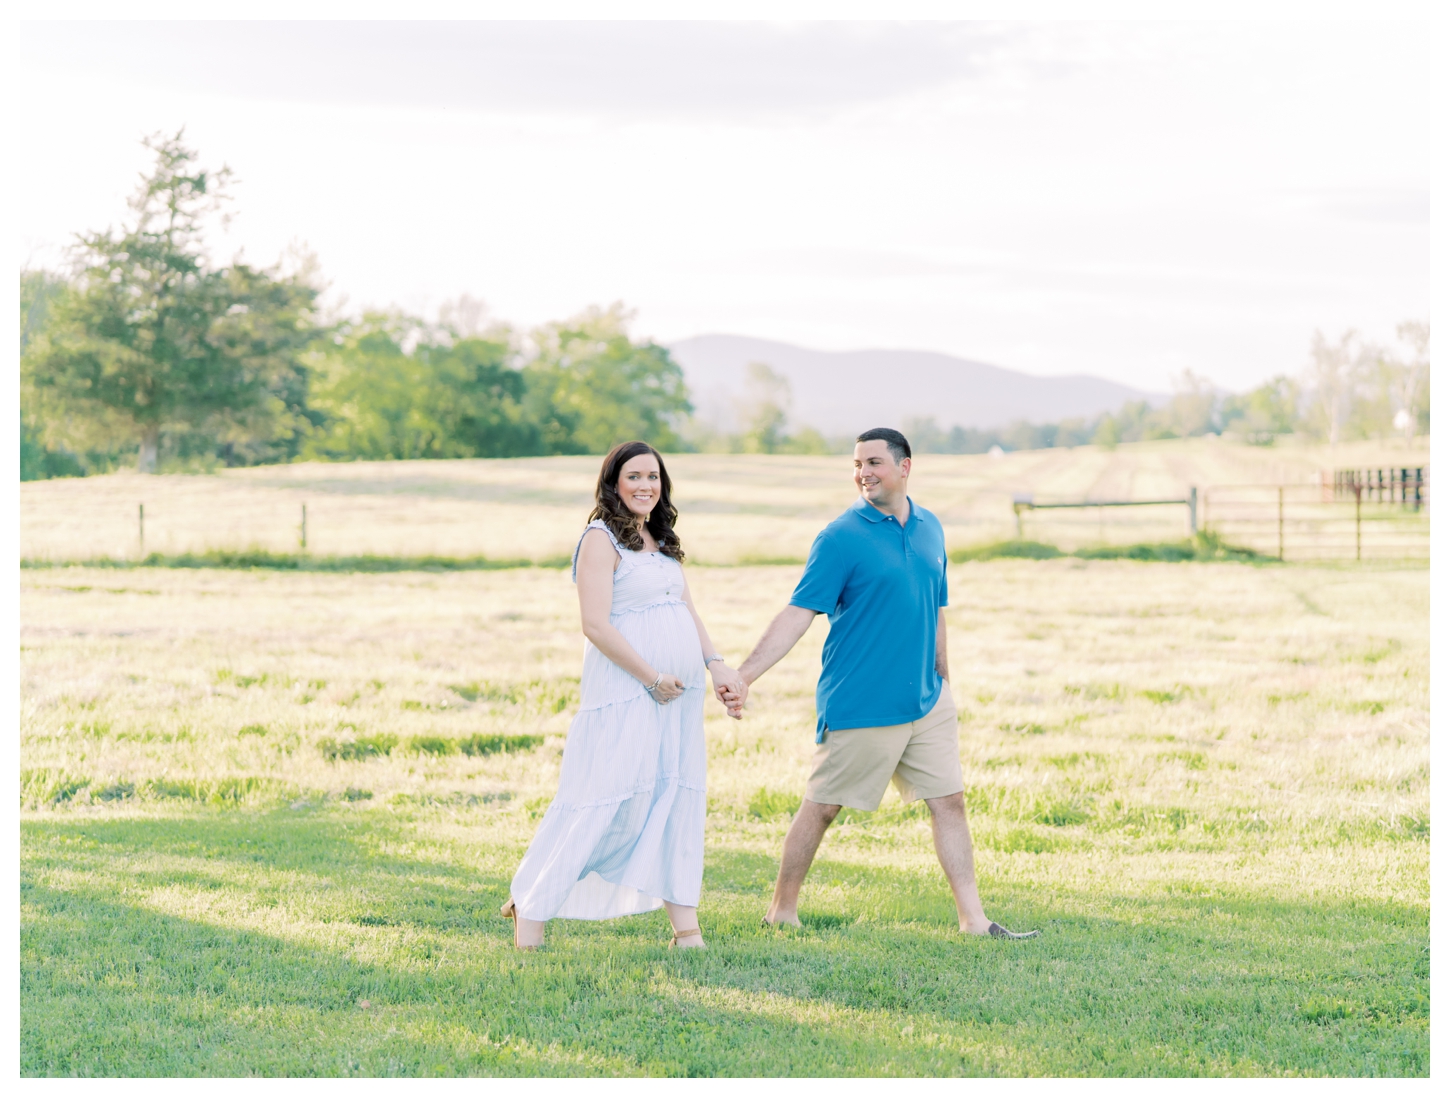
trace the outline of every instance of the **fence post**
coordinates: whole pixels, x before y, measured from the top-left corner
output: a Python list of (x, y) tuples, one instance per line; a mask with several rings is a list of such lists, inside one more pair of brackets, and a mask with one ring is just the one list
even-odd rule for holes
[(138, 503), (138, 545), (141, 558), (144, 559), (145, 555), (144, 540), (144, 503)]
[(1278, 558), (1282, 563), (1284, 559), (1284, 491), (1283, 486), (1278, 486)]
[(1188, 507), (1189, 529), (1190, 537), (1196, 537), (1198, 530), (1198, 490), (1196, 486), (1190, 486), (1187, 503)]
[(305, 551), (307, 547), (307, 505), (302, 502), (301, 507), (300, 540), (300, 548)]
[(1355, 526), (1356, 548), (1356, 561), (1361, 561), (1361, 502), (1362, 490), (1357, 484), (1355, 494)]
[(1033, 495), (1029, 493), (1014, 493), (1012, 503), (1016, 526), (1016, 537), (1019, 541), (1023, 539), (1022, 510), (1032, 508)]

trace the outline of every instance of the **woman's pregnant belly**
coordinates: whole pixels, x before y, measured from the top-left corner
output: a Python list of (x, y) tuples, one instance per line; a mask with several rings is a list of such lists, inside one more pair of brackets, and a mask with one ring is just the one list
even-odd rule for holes
[[(679, 678), (688, 687), (703, 687), (705, 679), (698, 635), (687, 606), (682, 602), (669, 602), (612, 616), (611, 621), (634, 650), (658, 672)], [(581, 705), (586, 708), (636, 695), (646, 686), (611, 661), (587, 641), (581, 682)]]

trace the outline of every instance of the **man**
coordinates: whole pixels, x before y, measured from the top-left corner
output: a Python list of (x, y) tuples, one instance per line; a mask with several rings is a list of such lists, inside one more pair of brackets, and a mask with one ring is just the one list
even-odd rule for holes
[(893, 779), (904, 800), (924, 799), (930, 811), (935, 848), (954, 895), (962, 932), (1004, 938), (1033, 938), (1040, 932), (1015, 933), (986, 918), (978, 893), (971, 837), (965, 816), (955, 708), (950, 695), (944, 608), (947, 604), (946, 553), (940, 521), (908, 498), (911, 450), (901, 432), (881, 427), (859, 435), (853, 452), (854, 479), (861, 498), (815, 538), (805, 572), (787, 606), (774, 620), (739, 672), (747, 687), (792, 649), (819, 612), (830, 616), (817, 693), (817, 748), (805, 796), (787, 834), (780, 871), (765, 923), (798, 925), (798, 894), (824, 833), (844, 805), (872, 812)]

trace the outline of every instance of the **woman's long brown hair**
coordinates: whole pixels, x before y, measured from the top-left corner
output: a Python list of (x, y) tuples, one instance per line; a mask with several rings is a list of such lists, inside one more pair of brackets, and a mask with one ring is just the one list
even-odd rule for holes
[(634, 551), (643, 551), (644, 542), (636, 524), (637, 518), (620, 497), (617, 486), (622, 468), (632, 458), (645, 454), (652, 454), (659, 464), (661, 494), (645, 525), (658, 544), (662, 554), (682, 563), (685, 559), (679, 538), (673, 527), (678, 515), (670, 500), (671, 482), (662, 457), (653, 447), (643, 441), (631, 441), (616, 445), (604, 459), (596, 488), (596, 504), (589, 516), (589, 521), (601, 518), (621, 544)]

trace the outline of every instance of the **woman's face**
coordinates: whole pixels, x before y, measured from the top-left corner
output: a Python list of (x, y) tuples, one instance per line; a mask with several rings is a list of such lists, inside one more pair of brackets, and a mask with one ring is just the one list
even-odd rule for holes
[(631, 512), (642, 519), (647, 519), (660, 497), (660, 473), (659, 462), (653, 454), (646, 453), (633, 457), (622, 466), (617, 484), (617, 492)]

